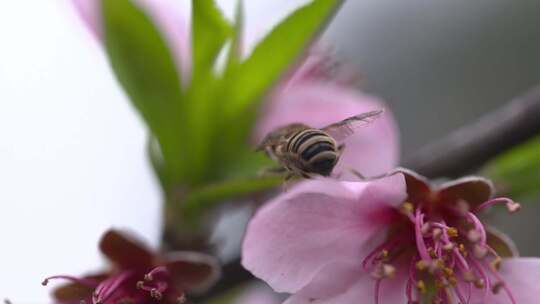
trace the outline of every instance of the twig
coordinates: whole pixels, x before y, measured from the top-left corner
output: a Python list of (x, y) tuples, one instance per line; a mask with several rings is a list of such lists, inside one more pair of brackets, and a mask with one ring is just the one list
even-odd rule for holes
[(430, 177), (456, 177), (474, 171), (498, 154), (540, 133), (540, 87), (536, 87), (527, 93), (512, 100), (494, 112), (485, 115), (476, 121), (457, 130), (417, 151), (404, 161), (404, 166), (415, 170), (421, 174)]
[[(455, 131), (435, 142), (417, 151), (404, 162), (405, 166), (429, 177), (456, 177), (473, 171), (486, 163), (489, 159), (511, 147), (524, 141), (540, 133), (540, 87), (536, 87), (525, 95), (515, 98), (499, 109), (482, 117), (478, 120)], [(203, 301), (222, 293), (250, 280), (254, 277), (242, 267), (239, 258), (224, 266), (222, 280), (208, 293), (202, 297), (196, 298), (197, 302)]]

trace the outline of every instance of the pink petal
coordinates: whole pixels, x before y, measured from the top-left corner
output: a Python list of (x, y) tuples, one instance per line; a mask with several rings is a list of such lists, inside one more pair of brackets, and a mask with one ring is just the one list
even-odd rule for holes
[(462, 199), (469, 203), (471, 208), (473, 208), (490, 199), (494, 193), (494, 187), (491, 181), (482, 177), (473, 176), (469, 176), (441, 184), (438, 188), (439, 194), (449, 201), (454, 201), (458, 199)]
[(519, 257), (519, 252), (515, 244), (511, 238), (507, 235), (500, 231), (494, 227), (486, 225), (487, 239), (487, 244), (497, 252), (499, 256), (504, 257)]
[[(171, 1), (147, 0), (137, 0), (136, 2), (145, 10), (147, 11), (164, 35), (170, 46), (180, 68), (181, 66), (182, 78), (185, 84), (189, 80), (191, 72), (191, 58), (189, 32), (186, 22), (180, 9), (180, 5)], [(100, 3), (101, 0), (72, 0), (77, 11), (91, 32), (100, 40), (102, 40), (103, 32), (103, 28), (101, 20)]]
[(401, 172), (405, 177), (406, 185), (407, 183), (408, 200), (413, 201), (420, 201), (425, 197), (431, 195), (432, 190), (431, 189), (428, 179), (411, 170), (404, 168), (397, 168), (394, 172)]
[[(361, 94), (344, 86), (320, 81), (298, 81), (293, 85), (289, 86), (285, 89), (281, 88), (272, 96), (262, 113), (255, 132), (255, 138), (258, 142), (268, 133), (277, 127), (296, 122), (300, 122), (316, 128), (321, 128), (329, 124), (363, 112), (385, 108), (385, 104), (373, 97)], [(343, 155), (334, 172), (339, 173), (347, 172), (346, 167), (354, 168), (366, 176), (372, 176), (387, 172), (397, 164), (399, 153), (398, 131), (392, 114), (387, 108), (382, 117), (370, 125), (359, 130), (345, 141), (346, 147)], [(347, 174), (348, 179), (352, 176)]]
[(186, 290), (190, 292), (199, 293), (205, 291), (213, 285), (219, 278), (221, 274), (219, 263), (214, 257), (204, 254), (196, 252), (177, 251), (169, 253), (165, 256), (166, 266), (170, 272), (173, 282), (179, 290)]
[(139, 240), (134, 236), (125, 231), (119, 231), (111, 229), (104, 233), (100, 240), (99, 245), (100, 250), (113, 264), (121, 269), (130, 269), (134, 268), (138, 269), (143, 268), (150, 268), (154, 261), (154, 254)]
[[(370, 304), (375, 303), (375, 280), (367, 275), (361, 277), (343, 293), (327, 298), (321, 298), (311, 297), (300, 294), (296, 294), (290, 297), (284, 304), (336, 304), (355, 303)], [(405, 289), (406, 281), (405, 271), (400, 271), (395, 278), (382, 280), (381, 283), (379, 293), (379, 304), (407, 303), (406, 293)]]
[[(517, 304), (535, 304), (539, 303), (540, 291), (540, 284), (539, 280), (540, 276), (540, 258), (511, 258), (509, 259), (504, 259), (501, 266), (500, 273), (506, 284), (510, 289), (515, 299)], [(485, 303), (494, 304), (504, 304), (511, 303), (505, 292), (502, 289), (498, 294), (494, 295), (490, 293)], [(476, 301), (475, 304), (482, 302)]]
[[(249, 224), (244, 241), (242, 263), (252, 273), (265, 281), (278, 292), (296, 293), (312, 282), (317, 285), (321, 296), (334, 293), (341, 287), (336, 285), (330, 280), (325, 280), (318, 277), (330, 274), (336, 280), (350, 277), (350, 268), (343, 267), (344, 264), (357, 265), (367, 253), (364, 247), (366, 241), (383, 228), (390, 218), (389, 214), (393, 212), (392, 208), (400, 204), (406, 197), (404, 180), (401, 173), (375, 181), (369, 182), (339, 182), (327, 179), (306, 181), (262, 207)], [(345, 279), (341, 284), (353, 283)], [(332, 264), (336, 267), (324, 267)]]

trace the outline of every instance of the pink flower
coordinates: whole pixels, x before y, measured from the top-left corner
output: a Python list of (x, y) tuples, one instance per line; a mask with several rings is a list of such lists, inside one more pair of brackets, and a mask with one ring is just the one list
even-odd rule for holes
[[(375, 97), (360, 93), (352, 87), (352, 73), (336, 65), (326, 51), (314, 50), (304, 58), (272, 92), (263, 108), (253, 136), (256, 144), (269, 132), (278, 127), (293, 122), (302, 122), (314, 127), (322, 127), (326, 125), (363, 112), (384, 108), (385, 104)], [(385, 173), (396, 166), (399, 158), (399, 138), (395, 120), (387, 108), (385, 114), (370, 126), (358, 131), (346, 141), (347, 148), (334, 172), (343, 173), (343, 177), (348, 177), (347, 167), (354, 168), (366, 176), (370, 176)], [(171, 1), (139, 0), (135, 2), (148, 11), (169, 42), (181, 68), (183, 81), (189, 81), (191, 70), (190, 40), (188, 27)], [(91, 30), (100, 39), (102, 33), (98, 0), (73, 0), (82, 18)]]
[(79, 278), (67, 275), (57, 275), (46, 278), (42, 284), (47, 285), (50, 280), (61, 279), (71, 282), (54, 290), (53, 295), (56, 302), (64, 304), (73, 303), (101, 304), (114, 303), (165, 303), (177, 304), (185, 301), (186, 293), (203, 291), (213, 284), (219, 276), (219, 268), (216, 260), (212, 257), (194, 252), (176, 252), (163, 256), (154, 254), (141, 244), (131, 239), (126, 235), (114, 230), (109, 230), (103, 235), (99, 245), (101, 251), (112, 263), (112, 268), (108, 271), (86, 276)]
[[(323, 179), (303, 182), (289, 192), (281, 195), (260, 209), (249, 224), (243, 246), (243, 265), (256, 276), (264, 280), (278, 292), (292, 293), (286, 304), (311, 303), (480, 303), (493, 304), (511, 303), (528, 304), (537, 303), (540, 295), (540, 258), (518, 258), (515, 248), (507, 237), (483, 224), (478, 217), (479, 213), (495, 204), (504, 204), (513, 213), (520, 205), (506, 198), (491, 198), (493, 190), (490, 182), (482, 178), (468, 177), (437, 186), (430, 185), (421, 177), (405, 169), (399, 172), (379, 180), (368, 182), (341, 182)], [(431, 302), (425, 302), (425, 298), (431, 298)]]

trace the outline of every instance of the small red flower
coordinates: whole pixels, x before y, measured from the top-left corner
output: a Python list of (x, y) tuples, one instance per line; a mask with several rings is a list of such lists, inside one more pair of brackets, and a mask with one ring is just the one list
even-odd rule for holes
[(53, 296), (57, 303), (68, 304), (90, 303), (97, 304), (120, 303), (128, 304), (133, 303), (183, 303), (187, 293), (200, 292), (210, 287), (219, 278), (219, 267), (216, 260), (210, 256), (194, 252), (176, 252), (165, 255), (156, 255), (140, 243), (129, 237), (124, 233), (114, 230), (109, 230), (102, 237), (99, 243), (99, 247), (102, 253), (108, 258), (112, 265), (109, 271), (85, 276), (81, 278), (65, 275), (57, 275), (46, 278), (42, 284), (46, 286), (51, 279), (64, 279), (72, 282), (57, 288), (53, 291)]

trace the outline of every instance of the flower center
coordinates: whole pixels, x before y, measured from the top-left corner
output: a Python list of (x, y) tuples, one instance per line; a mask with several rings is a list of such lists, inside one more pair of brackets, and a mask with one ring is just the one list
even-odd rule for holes
[[(157, 301), (162, 301), (167, 295), (167, 299), (175, 299), (177, 304), (184, 303), (186, 299), (184, 291), (177, 291), (174, 287), (169, 284), (170, 280), (170, 274), (166, 267), (162, 266), (158, 266), (143, 276), (143, 280), (137, 281), (137, 277), (141, 277), (141, 272), (130, 270), (123, 271), (115, 275), (110, 276), (106, 279), (101, 281), (88, 278), (77, 278), (72, 276), (60, 275), (48, 277), (41, 283), (46, 286), (50, 280), (57, 279), (64, 279), (94, 289), (91, 299), (93, 304), (122, 303), (128, 304), (137, 302), (147, 296), (149, 296)], [(81, 303), (86, 303), (86, 299), (81, 299)]]
[(392, 277), (396, 271), (396, 264), (408, 264), (408, 274), (405, 292), (410, 304), (421, 303), (421, 299), (430, 299), (432, 303), (470, 303), (474, 288), (480, 290), (484, 302), (489, 292), (497, 293), (503, 289), (512, 304), (516, 303), (513, 295), (498, 272), (502, 259), (493, 248), (488, 245), (486, 229), (475, 213), (493, 204), (504, 203), (510, 212), (518, 210), (520, 205), (506, 198), (498, 198), (483, 203), (471, 212), (467, 203), (462, 201), (452, 207), (446, 207), (436, 210), (431, 206), (406, 202), (402, 204), (401, 211), (405, 218), (405, 223), (401, 222), (399, 233), (394, 233), (382, 244), (373, 250), (363, 261), (364, 270), (368, 271), (375, 280), (375, 303), (378, 304), (379, 287), (383, 279)]

